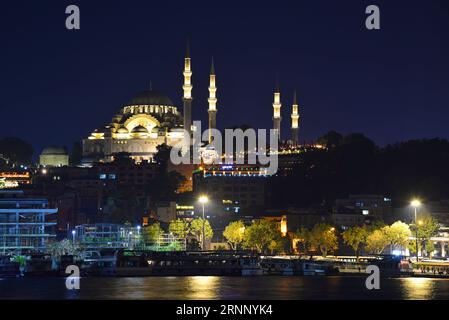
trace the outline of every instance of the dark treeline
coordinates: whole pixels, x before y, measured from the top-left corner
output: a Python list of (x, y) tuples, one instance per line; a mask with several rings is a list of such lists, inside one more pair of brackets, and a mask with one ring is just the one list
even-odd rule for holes
[(279, 175), (271, 178), (269, 185), (270, 203), (274, 206), (305, 206), (315, 204), (323, 204), (330, 207), (336, 198), (344, 198), (351, 194), (380, 194), (391, 197), (394, 205), (403, 205), (411, 198), (417, 196), (427, 200), (449, 199), (449, 142), (443, 139), (413, 140), (379, 148), (372, 141), (361, 134), (356, 133), (343, 136), (336, 132), (330, 132), (317, 141), (322, 144), (328, 149), (308, 151), (302, 154), (300, 164), (294, 167), (292, 174), (288, 176)]

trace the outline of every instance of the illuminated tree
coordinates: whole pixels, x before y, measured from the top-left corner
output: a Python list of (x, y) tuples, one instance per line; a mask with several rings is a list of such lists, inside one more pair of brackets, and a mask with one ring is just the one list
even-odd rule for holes
[(181, 219), (176, 219), (178, 220), (172, 221), (169, 225), (169, 232), (176, 236), (180, 238), (186, 238), (190, 232), (188, 223), (185, 221)]
[(232, 250), (237, 250), (238, 246), (242, 243), (244, 239), (245, 227), (244, 223), (241, 221), (234, 221), (236, 222), (231, 222), (225, 229), (223, 232), (223, 235), (226, 239), (231, 247)]
[(202, 243), (203, 225), (203, 221), (204, 223), (205, 237), (205, 240), (210, 240), (213, 236), (213, 231), (208, 220), (206, 219), (198, 218), (193, 220), (190, 224), (190, 232), (195, 238), (199, 243)]
[(388, 240), (383, 227), (382, 229), (378, 229), (368, 234), (366, 241), (366, 248), (368, 252), (375, 254), (381, 254), (385, 248), (388, 244)]
[(273, 249), (275, 245), (272, 242), (277, 240), (280, 233), (277, 227), (276, 223), (268, 220), (259, 220), (261, 221), (256, 221), (250, 226), (246, 229), (244, 237), (244, 247), (257, 250), (259, 253), (263, 253), (267, 251), (267, 249)]
[(143, 228), (143, 233), (144, 239), (146, 243), (152, 243), (157, 242), (164, 232), (159, 223), (154, 223), (153, 225), (147, 226)]
[(359, 252), (362, 245), (366, 243), (367, 233), (367, 232), (366, 228), (357, 226), (353, 226), (355, 227), (350, 228), (342, 233), (343, 240), (345, 244), (349, 246), (353, 249), (358, 260), (359, 256)]
[(433, 242), (431, 241), (427, 241), (425, 245), (425, 249), (427, 254), (430, 259), (432, 259), (433, 252), (435, 251), (435, 246)]
[(321, 253), (323, 257), (327, 256), (329, 252), (335, 252), (338, 248), (338, 240), (336, 232), (336, 229), (332, 226), (328, 224), (324, 223), (320, 223), (315, 225), (312, 229), (310, 233), (310, 240), (311, 246), (318, 249)]
[(419, 241), (424, 243), (425, 250), (429, 257), (432, 253), (435, 250), (434, 245), (430, 240), (431, 237), (436, 235), (439, 229), (439, 224), (437, 220), (430, 216), (427, 216), (419, 220), (421, 223), (417, 225), (418, 229), (418, 237)]
[(383, 229), (385, 233), (388, 243), (389, 244), (393, 246), (407, 247), (411, 233), (410, 229), (408, 225), (400, 221), (398, 221), (389, 226), (383, 228)]
[(73, 255), (77, 254), (79, 249), (77, 245), (74, 244), (71, 240), (67, 239), (64, 239), (60, 241), (51, 242), (47, 244), (47, 250), (53, 257), (58, 258), (63, 255)]
[(294, 239), (297, 243), (298, 245), (302, 245), (304, 251), (306, 254), (309, 250), (310, 248), (310, 231), (306, 228), (301, 228), (297, 230), (294, 235)]

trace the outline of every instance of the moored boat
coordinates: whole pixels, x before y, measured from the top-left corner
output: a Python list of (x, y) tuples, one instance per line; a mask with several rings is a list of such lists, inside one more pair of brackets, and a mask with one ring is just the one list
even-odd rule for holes
[(322, 261), (304, 260), (306, 261), (302, 261), (302, 274), (305, 276), (316, 276), (331, 275), (338, 274), (338, 268), (337, 268), (331, 263), (326, 261)]
[(151, 269), (151, 275), (174, 276), (250, 276), (262, 275), (263, 271), (259, 263), (259, 258), (244, 254), (203, 252), (166, 252), (164, 253), (154, 253), (150, 255), (148, 262)]
[(58, 274), (58, 270), (57, 269), (56, 264), (53, 258), (50, 254), (33, 254), (27, 257), (26, 264), (24, 272), (25, 276), (54, 276)]
[(263, 270), (264, 274), (270, 275), (274, 275), (291, 276), (294, 274), (294, 268), (293, 263), (291, 260), (283, 258), (269, 257), (262, 257), (261, 262), (261, 266)]
[(98, 276), (112, 276), (116, 275), (116, 263), (117, 259), (115, 250), (86, 250), (82, 255), (81, 270), (81, 274), (85, 276), (91, 275)]

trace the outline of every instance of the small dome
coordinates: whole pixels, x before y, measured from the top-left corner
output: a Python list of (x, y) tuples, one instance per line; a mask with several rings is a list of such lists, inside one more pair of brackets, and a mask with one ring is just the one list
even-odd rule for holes
[(128, 133), (129, 132), (126, 128), (122, 126), (123, 127), (120, 127), (117, 131), (117, 133)]
[(134, 129), (133, 128), (131, 132), (134, 133), (148, 133), (148, 132), (147, 128), (144, 127), (140, 125), (138, 127), (137, 125)]
[(41, 155), (68, 155), (67, 149), (64, 147), (50, 146), (45, 148), (44, 148), (41, 153)]
[(132, 99), (128, 105), (154, 105), (173, 106), (173, 103), (171, 99), (165, 94), (161, 92), (152, 90), (148, 90), (139, 93)]

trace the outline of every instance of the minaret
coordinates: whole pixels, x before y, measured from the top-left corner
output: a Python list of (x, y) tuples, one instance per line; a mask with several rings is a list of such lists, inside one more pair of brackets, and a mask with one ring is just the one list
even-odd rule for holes
[(190, 47), (188, 42), (187, 47), (185, 61), (183, 74), (184, 78), (183, 91), (183, 99), (184, 129), (187, 130), (191, 135), (191, 128), (192, 122), (191, 115), (192, 99), (193, 101), (192, 94), (192, 85), (191, 81), (192, 73), (191, 68)]
[(291, 125), (292, 143), (293, 146), (297, 146), (299, 143), (299, 125), (298, 127), (299, 119), (298, 106), (297, 101), (297, 97), (296, 90), (295, 90), (293, 99), (292, 112), (291, 117), (292, 123)]
[[(217, 102), (216, 93), (217, 90), (216, 85), (216, 78), (213, 57), (212, 59), (210, 75), (210, 82), (208, 90), (209, 90), (209, 95), (208, 102), (209, 106), (208, 110), (209, 118), (209, 129), (216, 129), (216, 117), (217, 111), (216, 106)], [(209, 132), (209, 143), (213, 142), (212, 141), (212, 134), (210, 130)]]
[(280, 94), (279, 83), (280, 82), (276, 81), (276, 89), (274, 95), (274, 101), (272, 105), (273, 107), (273, 125), (275, 130), (277, 130), (278, 139), (281, 140), (281, 114), (280, 110), (282, 106), (280, 99)]

